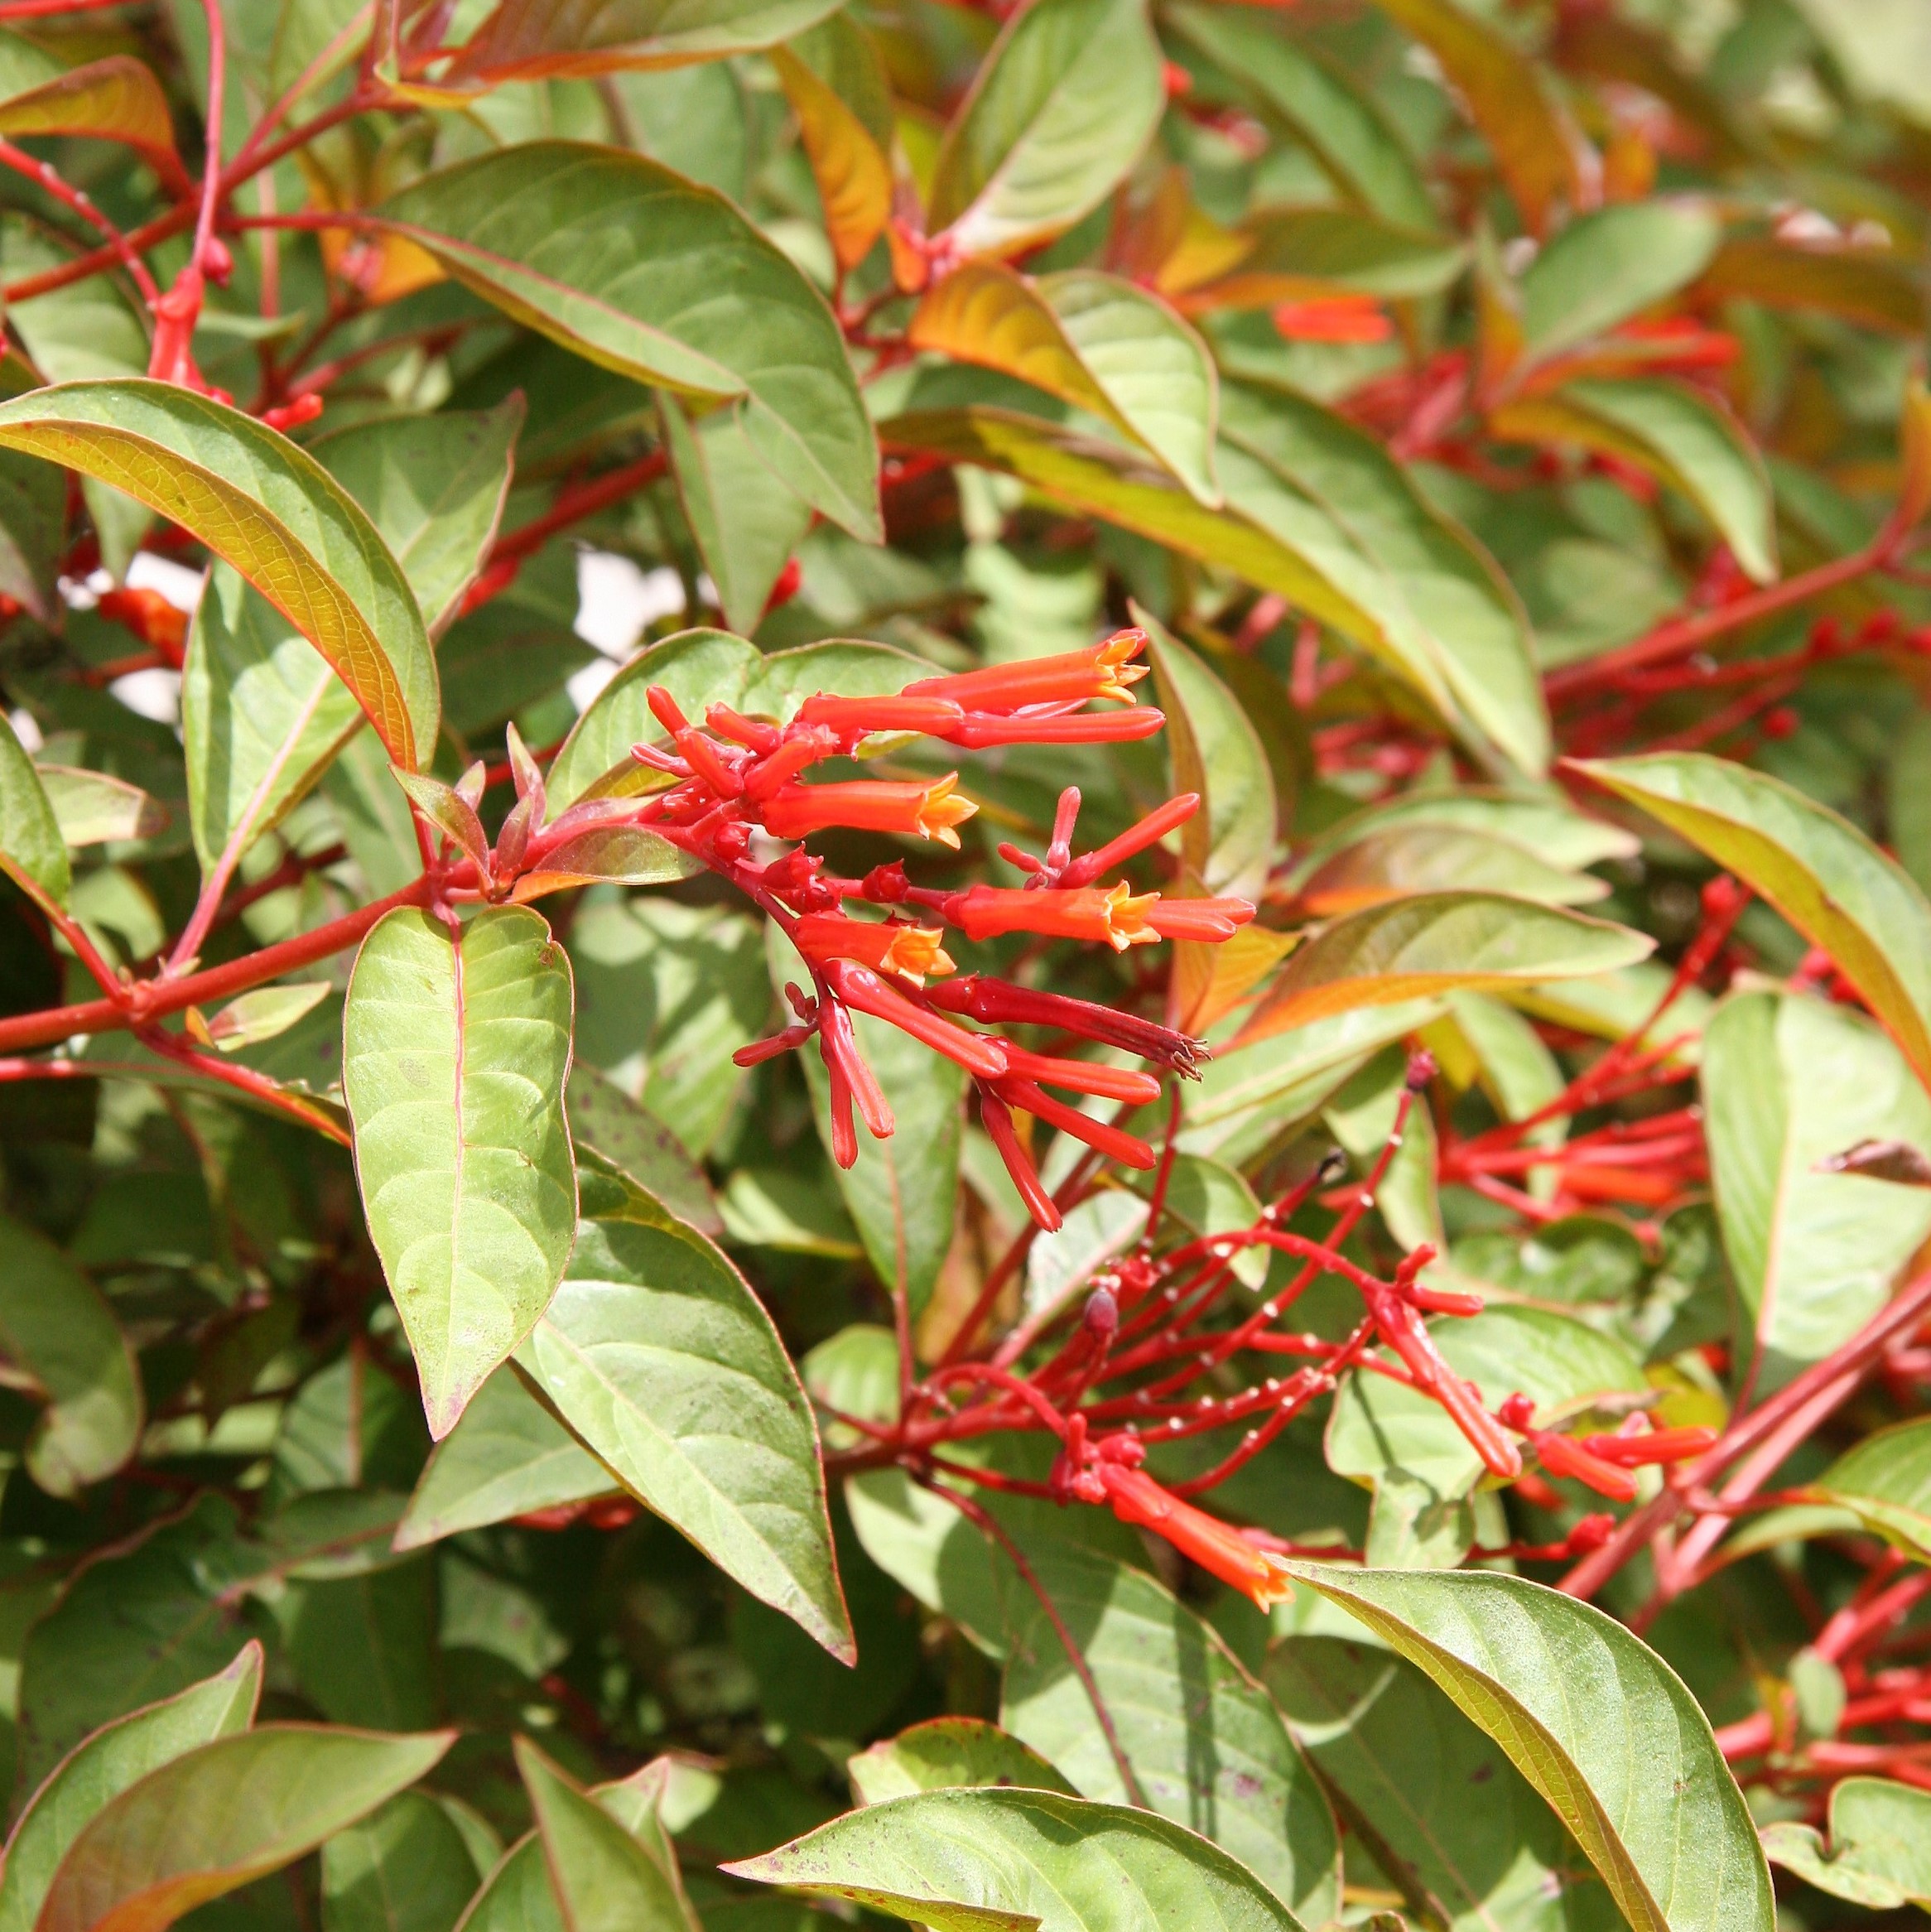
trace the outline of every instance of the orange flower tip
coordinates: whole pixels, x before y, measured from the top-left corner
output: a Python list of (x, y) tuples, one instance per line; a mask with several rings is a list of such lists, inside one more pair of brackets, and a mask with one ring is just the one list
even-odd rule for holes
[(1285, 1560), (1274, 1553), (1257, 1550), (1255, 1554), (1263, 1572), (1241, 1588), (1259, 1608), (1268, 1612), (1279, 1604), (1293, 1600), (1294, 1578)]
[(976, 815), (977, 803), (957, 793), (958, 775), (955, 771), (929, 785), (916, 817), (916, 828), (921, 835), (959, 849), (961, 842), (954, 828)]

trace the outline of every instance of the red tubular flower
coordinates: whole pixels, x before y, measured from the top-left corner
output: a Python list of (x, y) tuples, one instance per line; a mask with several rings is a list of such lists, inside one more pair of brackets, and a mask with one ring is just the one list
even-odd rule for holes
[(1159, 899), (1145, 914), (1147, 924), (1163, 938), (1220, 943), (1232, 937), (1240, 927), (1254, 918), (1256, 908), (1250, 902), (1238, 898), (1218, 897), (1194, 899)]
[(1244, 1593), (1264, 1610), (1292, 1597), (1293, 1577), (1285, 1562), (1274, 1554), (1259, 1549), (1232, 1527), (1168, 1491), (1142, 1470), (1103, 1461), (1096, 1466), (1110, 1508), (1120, 1521), (1149, 1529), (1201, 1567)]
[(1285, 339), (1303, 341), (1351, 344), (1376, 344), (1391, 340), (1394, 325), (1373, 299), (1365, 296), (1346, 295), (1312, 300), (1284, 301), (1276, 306), (1272, 316), (1278, 332)]
[(1045, 1188), (1017, 1133), (1009, 1107), (992, 1091), (980, 1089), (981, 1121), (1033, 1221), (1044, 1232), (1056, 1232), (1063, 1223), (1059, 1209)]
[(1188, 1077), (1196, 1077), (1198, 1063), (1208, 1055), (1201, 1041), (1150, 1020), (1067, 995), (1033, 990), (988, 976), (975, 974), (927, 990), (929, 1003), (990, 1024), (1033, 1024), (1063, 1031), (1098, 1043), (1113, 1045)]
[(746, 800), (756, 806), (786, 788), (804, 769), (835, 752), (836, 741), (830, 732), (810, 732), (789, 738), (765, 754), (747, 778), (744, 789)]
[(1698, 1425), (1626, 1434), (1595, 1434), (1582, 1438), (1582, 1447), (1599, 1459), (1627, 1467), (1671, 1463), (1700, 1455), (1717, 1440), (1717, 1431)]
[(1135, 706), (1133, 710), (1080, 715), (1026, 714), (1004, 715), (985, 713), (966, 714), (956, 727), (930, 734), (966, 749), (981, 749), (1010, 744), (1069, 744), (1138, 741), (1154, 735), (1164, 726), (1164, 714), (1153, 708)]
[(974, 815), (977, 805), (956, 794), (957, 774), (927, 782), (860, 781), (804, 786), (784, 785), (763, 802), (761, 817), (767, 830), (779, 838), (799, 839), (821, 830), (836, 827), (911, 835), (936, 840), (956, 849), (961, 843), (954, 828)]
[(999, 934), (1022, 932), (1106, 943), (1120, 952), (1135, 943), (1152, 943), (1157, 936), (1145, 918), (1158, 894), (1134, 896), (1123, 882), (1106, 890), (1088, 887), (1072, 890), (1003, 889), (976, 884), (963, 894), (954, 894), (946, 905), (946, 916), (975, 942)]
[(858, 921), (835, 913), (808, 913), (798, 918), (791, 937), (806, 957), (821, 961), (841, 958), (922, 981), (926, 976), (949, 974), (955, 964), (941, 947), (942, 934), (937, 929), (893, 922)]
[(1533, 1432), (1529, 1438), (1543, 1468), (1550, 1476), (1571, 1477), (1615, 1501), (1634, 1501), (1638, 1491), (1635, 1478), (1630, 1472), (1606, 1461), (1570, 1438), (1555, 1432)]
[(942, 697), (909, 696), (864, 697), (819, 694), (807, 699), (796, 715), (802, 722), (822, 725), (844, 738), (860, 738), (872, 733), (913, 732), (943, 738), (966, 717), (959, 703)]
[(1075, 703), (1100, 696), (1131, 703), (1130, 686), (1146, 675), (1146, 667), (1129, 664), (1147, 643), (1145, 632), (1129, 628), (1093, 646), (1077, 652), (1020, 661), (967, 672), (922, 680), (908, 686), (903, 695), (946, 698), (970, 711), (1009, 712), (1042, 704)]
[(1032, 1081), (1129, 1103), (1148, 1104), (1158, 1098), (1161, 1083), (1155, 1077), (1134, 1070), (1035, 1054), (1006, 1043), (1004, 1051), (1011, 1072)]
[(1144, 1171), (1151, 1171), (1158, 1164), (1153, 1151), (1144, 1141), (1052, 1098), (1030, 1080), (1009, 1077), (999, 1082), (1002, 1096), (1108, 1157)]
[(1059, 883), (1067, 888), (1087, 884), (1156, 843), (1168, 833), (1189, 821), (1199, 808), (1199, 794), (1186, 792), (1166, 802), (1121, 835), (1069, 864), (1061, 873)]
[(840, 1168), (849, 1168), (856, 1162), (857, 1144), (850, 1113), (855, 1100), (874, 1139), (886, 1139), (894, 1131), (895, 1120), (891, 1109), (858, 1047), (848, 1014), (835, 1000), (821, 1002), (817, 1028), (821, 1054), (830, 1075), (834, 1159)]
[(1008, 1072), (1007, 1057), (1001, 1043), (967, 1031), (917, 1005), (864, 966), (833, 959), (823, 966), (826, 980), (840, 1000), (854, 1009), (882, 1019), (949, 1058), (981, 1079), (998, 1079)]

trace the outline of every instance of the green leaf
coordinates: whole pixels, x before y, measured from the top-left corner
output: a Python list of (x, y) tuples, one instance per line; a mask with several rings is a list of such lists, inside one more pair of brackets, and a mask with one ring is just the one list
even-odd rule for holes
[(707, 0), (697, 7), (672, 6), (663, 0), (503, 0), (470, 37), (445, 77), (450, 84), (481, 83), (676, 67), (771, 47), (804, 31), (833, 9), (827, 0)]
[(1727, 759), (1697, 754), (1663, 754), (1617, 760), (1574, 762), (1571, 768), (1643, 808), (1760, 894), (1811, 942), (1827, 951), (1901, 1048), (1922, 1080), (1931, 1086), (1931, 903), (1898, 865), (1855, 827), (1790, 785)]
[(1452, 827), (1501, 839), (1537, 855), (1545, 864), (1575, 871), (1612, 858), (1632, 858), (1641, 850), (1641, 841), (1622, 827), (1584, 814), (1562, 798), (1525, 792), (1514, 793), (1468, 788), (1452, 791), (1423, 787), (1348, 816), (1312, 841), (1299, 877), (1331, 854), (1368, 835), (1413, 825)]
[(883, 59), (870, 36), (845, 12), (837, 12), (772, 53), (773, 61), (798, 121), (802, 142), (809, 158), (836, 261), (847, 272), (861, 264), (885, 228), (892, 207), (893, 107)]
[(450, 1811), (431, 1796), (405, 1791), (363, 1819), (329, 1838), (321, 1848), (322, 1932), (451, 1932), (478, 1886), (479, 1874), (470, 1846)]
[(413, 592), (373, 523), (313, 457), (237, 410), (171, 383), (113, 379), (65, 383), (0, 404), (0, 446), (26, 450), (109, 484), (180, 524), (248, 580), (316, 648), (349, 687), (397, 762), (412, 768), (427, 759), (436, 740), (439, 706), (434, 660)]
[[(1056, 502), (1117, 525), (1196, 559), (1232, 571), (1258, 588), (1274, 591), (1365, 645), (1382, 639), (1381, 624), (1353, 595), (1354, 586), (1340, 587), (1321, 567), (1326, 558), (1303, 554), (1302, 525), (1278, 534), (1242, 501), (1228, 464), (1266, 475), (1260, 465), (1222, 443), (1218, 458), (1230, 507), (1216, 514), (1148, 467), (1136, 464), (1115, 448), (1011, 412), (977, 406), (901, 415), (880, 426), (886, 443), (1014, 476)], [(1426, 681), (1433, 669), (1425, 664), (1409, 673)], [(1328, 520), (1306, 505), (1319, 528), (1331, 528)], [(1449, 703), (1437, 679), (1428, 688)]]
[(66, 906), (71, 884), (71, 874), (66, 843), (42, 780), (8, 720), (0, 715), (0, 868), (33, 898), (60, 908)]
[(1239, 232), (1250, 244), (1224, 276), (1177, 297), (1187, 312), (1258, 307), (1283, 300), (1352, 294), (1389, 300), (1422, 298), (1442, 294), (1458, 280), (1468, 263), (1467, 248), (1428, 227), (1416, 228), (1341, 207), (1313, 207), (1259, 210)]
[(140, 1443), (146, 1409), (134, 1352), (107, 1301), (65, 1254), (36, 1231), (0, 1215), (0, 1348), (17, 1371), (28, 1376), (47, 1404), (26, 1439), (23, 1457), (27, 1472), (42, 1490), (75, 1501), (86, 1486), (111, 1475), (132, 1459)]
[[(911, 1318), (916, 1321), (933, 1294), (951, 1243), (957, 1198), (963, 1102), (969, 1077), (964, 1068), (885, 1021), (855, 1012), (852, 1017), (858, 1048), (872, 1069), (893, 1113), (894, 1132), (880, 1140), (859, 1124), (857, 1161), (850, 1169), (835, 1169), (837, 1185), (863, 1241), (873, 1270), (888, 1292), (904, 1294)], [(800, 1055), (821, 1141), (829, 1153), (832, 1142), (829, 1077), (821, 1056), (813, 1047)], [(767, 927), (766, 943), (773, 985), (810, 985), (810, 975), (774, 922)]]
[(1587, 205), (1593, 158), (1568, 118), (1548, 76), (1493, 23), (1449, 0), (1379, 0), (1381, 8), (1433, 54), (1493, 152), (1497, 168), (1529, 229), (1542, 233), (1564, 205), (1573, 210)]
[(275, 1725), (221, 1739), (176, 1758), (113, 1800), (80, 1832), (57, 1871), (36, 1924), (42, 1932), (87, 1932), (103, 1923), (160, 1929), (201, 1904), (291, 1862), (373, 1810), (436, 1766), (455, 1738), (454, 1732), (402, 1737), (295, 1725)]
[[(268, 602), (224, 565), (215, 569), (198, 607), (184, 669), (181, 707), (192, 825), (205, 870), (230, 851), (237, 857), (302, 799), (361, 720), (352, 694)], [(314, 451), (339, 484), (367, 511), (406, 576), (433, 634), (446, 626), (485, 559), (510, 483), (512, 449), (523, 416), (515, 397), (494, 411), (378, 419), (321, 439)]]
[(811, 1407), (769, 1317), (734, 1268), (711, 1243), (617, 1178), (604, 1178), (585, 1210), (609, 1216), (583, 1222), (564, 1281), (517, 1359), (572, 1429), (639, 1500), (675, 1526), (750, 1592), (788, 1615), (833, 1654), (850, 1662), (853, 1651), (833, 1552)]
[(398, 1551), (417, 1549), (448, 1536), (525, 1514), (610, 1493), (618, 1486), (609, 1470), (579, 1443), (508, 1365), (492, 1374), (472, 1399), (454, 1429), (433, 1450), (394, 1537)]
[(172, 185), (185, 179), (176, 150), (171, 116), (165, 93), (152, 69), (128, 54), (114, 54), (55, 73), (0, 102), (0, 134), (7, 137), (78, 135), (117, 140), (137, 149)]
[(446, 1436), (470, 1396), (526, 1336), (549, 1301), (570, 1255), (575, 1217), (575, 1182), (562, 1096), (571, 1052), (573, 994), (569, 961), (541, 918), (526, 908), (484, 908), (462, 927), (460, 944), (432, 914), (403, 908), (385, 916), (364, 940), (350, 980), (344, 1012), (343, 1086), (354, 1128), (358, 1178), (373, 1238), (417, 1363), (431, 1436)]
[(528, 1742), (520, 1737), (514, 1742), (517, 1761), (532, 1807), (551, 1883), (570, 1932), (700, 1932), (672, 1864), (667, 1870), (606, 1807), (608, 1804), (582, 1791)]
[(722, 196), (639, 156), (572, 142), (546, 139), (484, 155), (421, 179), (383, 206), (383, 219), (432, 253), (459, 281), (520, 322), (622, 375), (695, 395), (743, 398), (741, 422), (752, 446), (777, 476), (812, 507), (865, 540), (880, 539), (876, 446), (839, 331), (827, 306), (797, 267)]
[(166, 808), (136, 784), (101, 773), (57, 764), (38, 764), (36, 768), (65, 845), (70, 849), (102, 842), (146, 840), (165, 830), (170, 821)]
[(662, 684), (690, 717), (701, 717), (710, 702), (738, 706), (763, 661), (754, 646), (727, 632), (701, 629), (682, 632), (651, 646), (626, 663), (600, 691), (574, 725), (547, 774), (547, 788), (553, 816), (587, 797), (644, 788), (649, 776), (628, 756), (632, 744), (661, 739), (663, 731), (648, 707), (647, 694), (651, 685)]
[(1895, 1910), (1909, 1903), (1931, 1910), (1931, 1793), (1890, 1779), (1852, 1775), (1832, 1785), (1828, 1809), (1829, 1848), (1813, 1827), (1782, 1820), (1765, 1827), (1762, 1840), (1770, 1859), (1831, 1895), (1874, 1910)]
[(1576, 378), (1545, 396), (1508, 403), (1492, 413), (1489, 426), (1500, 437), (1535, 442), (1570, 442), (1628, 460), (1686, 495), (1702, 510), (1748, 576), (1764, 583), (1777, 576), (1774, 503), (1764, 460), (1745, 430), (1723, 405), (1686, 382), (1654, 378)]
[(1931, 1195), (1852, 1172), (1831, 1172), (1823, 1164), (1865, 1136), (1931, 1145), (1931, 1101), (1890, 1039), (1860, 1014), (1816, 999), (1751, 991), (1725, 1000), (1705, 1032), (1701, 1078), (1707, 1144), (1725, 1250), (1755, 1343), (1736, 1366), (1744, 1385), (1759, 1401), (1846, 1341), (1884, 1305), (1899, 1274), (1931, 1229)]
[(994, 262), (964, 264), (928, 289), (911, 320), (907, 337), (915, 346), (1011, 375), (1108, 423), (1154, 455), (1198, 501), (1216, 508), (1221, 499), (1212, 471), (1217, 384), (1211, 359), (1194, 330), (1156, 296), (1098, 271), (1067, 271), (1033, 282)]
[(539, 1836), (532, 1830), (506, 1851), (477, 1893), (462, 1922), (465, 1932), (568, 1932), (551, 1884)]
[(1914, 339), (1922, 335), (1925, 324), (1924, 297), (1906, 256), (1853, 244), (1804, 246), (1759, 235), (1735, 237), (1726, 243), (1701, 282), (1697, 294), (1717, 302), (1741, 299), (1775, 309), (1819, 311), (1870, 328)]
[(1181, 831), (1183, 862), (1207, 892), (1259, 899), (1271, 867), (1278, 836), (1278, 810), (1272, 773), (1262, 742), (1242, 706), (1205, 662), (1176, 641), (1152, 616), (1135, 605), (1132, 614), (1147, 629), (1167, 731), (1174, 790), (1197, 793), (1202, 805)]
[(1804, 1486), (1803, 1494), (1818, 1503), (1852, 1511), (1866, 1526), (1916, 1561), (1931, 1563), (1931, 1420), (1920, 1419), (1892, 1425), (1867, 1436), (1836, 1461), (1823, 1475)]
[[(1519, 1390), (1532, 1398), (1537, 1427), (1551, 1429), (1588, 1409), (1596, 1396), (1643, 1392), (1644, 1386), (1640, 1361), (1623, 1342), (1583, 1322), (1547, 1309), (1495, 1305), (1473, 1317), (1441, 1319), (1430, 1330), (1437, 1346), (1456, 1374), (1474, 1382), (1490, 1408)], [(1468, 1496), (1486, 1473), (1481, 1461), (1440, 1405), (1411, 1388), (1375, 1374), (1351, 1372), (1336, 1397), (1326, 1433), (1327, 1460), (1337, 1473), (1374, 1487), (1390, 1475), (1405, 1476), (1425, 1486), (1438, 1502), (1454, 1502)]]
[(1336, 919), (1290, 955), (1275, 980), (1273, 990), (1242, 1031), (1241, 1040), (1251, 1041), (1365, 1005), (1390, 1004), (1460, 989), (1497, 989), (1616, 971), (1647, 957), (1654, 942), (1630, 929), (1553, 908), (1492, 894), (1451, 892), (1415, 894)]
[(1313, 916), (1330, 916), (1418, 892), (1470, 890), (1500, 893), (1555, 907), (1592, 903), (1606, 896), (1610, 889), (1603, 879), (1556, 867), (1529, 847), (1471, 829), (1409, 821), (1374, 830), (1328, 856), (1298, 882), (1299, 902)]
[[(1269, 1698), (1236, 1660), (1216, 1632), (1153, 1578), (1136, 1569), (1072, 1550), (1043, 1546), (1029, 1552), (1037, 1574), (1085, 1659), (1149, 1809), (1210, 1838), (1240, 1861), (1305, 1925), (1321, 1925), (1333, 1915), (1338, 1899), (1339, 1838), (1325, 1795)], [(1088, 1694), (1044, 1610), (1034, 1602), (1032, 1615), (1015, 1626), (1002, 1691), (1000, 1723), (1059, 1767), (1084, 1796), (1120, 1804), (1129, 1799)]]
[(380, 418), (323, 436), (313, 446), (313, 455), (368, 515), (404, 571), (433, 635), (446, 628), (486, 561), (510, 486), (515, 445), (525, 414), (521, 396), (513, 395), (494, 410)]
[(1201, 1932), (1295, 1932), (1299, 1923), (1247, 1869), (1207, 1841), (1171, 1822), (1142, 1811), (1028, 1790), (937, 1791), (898, 1798), (847, 1814), (772, 1853), (722, 1867), (734, 1877), (855, 1903), (947, 1932), (1144, 1932), (1182, 1925)]
[(966, 1717), (942, 1717), (917, 1724), (847, 1760), (847, 1768), (858, 1802), (869, 1805), (923, 1791), (971, 1787), (1016, 1787), (1076, 1795), (1072, 1787), (1047, 1759), (1014, 1736), (984, 1720)]
[(1404, 1659), (1365, 1640), (1365, 1633), (1351, 1638), (1296, 1634), (1270, 1646), (1264, 1675), (1269, 1689), (1326, 1782), (1349, 1826), (1412, 1910), (1456, 1932), (1551, 1932), (1623, 1923), (1562, 1826), (1501, 1750)]
[(664, 441), (692, 537), (717, 590), (719, 605), (732, 629), (746, 633), (757, 629), (774, 585), (812, 521), (811, 508), (778, 479), (759, 456), (734, 408), (721, 407), (694, 421), (675, 396), (666, 394), (660, 400)]
[(1708, 264), (1722, 238), (1722, 221), (1712, 210), (1694, 203), (1645, 200), (1611, 205), (1581, 217), (1563, 229), (1530, 264), (1520, 283), (1521, 318), (1528, 352), (1543, 359), (1587, 342), (1678, 291), (1697, 277)]
[(259, 1643), (250, 1641), (224, 1670), (170, 1698), (104, 1725), (71, 1752), (29, 1800), (8, 1838), (0, 1876), (0, 1926), (6, 1932), (31, 1932), (50, 1886), (68, 1849), (89, 1819), (109, 1802), (164, 1764), (218, 1738), (247, 1730), (253, 1722), (261, 1687), (264, 1657)]
[(1163, 16), (1184, 41), (1209, 57), (1268, 122), (1307, 147), (1337, 191), (1359, 210), (1423, 230), (1437, 224), (1436, 210), (1414, 161), (1376, 101), (1346, 72), (1303, 41), (1272, 30), (1259, 19), (1189, 3), (1168, 8)]
[(1771, 1932), (1776, 1920), (1769, 1874), (1748, 1809), (1717, 1747), (1707, 1719), (1677, 1675), (1635, 1636), (1593, 1606), (1517, 1578), (1488, 1573), (1349, 1570), (1293, 1561), (1295, 1572), (1419, 1667), (1497, 1742), (1574, 1835), (1635, 1932)]
[(1164, 106), (1162, 57), (1142, 0), (1035, 0), (1011, 16), (949, 128), (938, 157), (929, 199), (928, 224), (960, 257), (1009, 256), (1065, 229), (1099, 204), (1126, 175), (1151, 137)]
[(334, 989), (325, 981), (265, 987), (238, 996), (219, 1010), (207, 1024), (208, 1038), (219, 1051), (233, 1053), (281, 1036), (330, 996)]
[(1375, 614), (1384, 643), (1404, 662), (1418, 653), (1477, 731), (1521, 772), (1539, 776), (1548, 756), (1548, 725), (1524, 615), (1507, 580), (1473, 538), (1436, 509), (1376, 437), (1318, 405), (1280, 388), (1228, 384), (1223, 393), (1223, 434), (1267, 467), (1275, 478), (1331, 519), (1355, 566), (1342, 583)]
[(574, 1144), (601, 1154), (679, 1219), (713, 1238), (723, 1232), (723, 1223), (707, 1178), (672, 1131), (614, 1082), (581, 1062), (573, 1066), (566, 1094)]
[(536, 866), (519, 875), (510, 895), (512, 903), (522, 904), (555, 892), (589, 885), (644, 886), (669, 884), (695, 876), (704, 870), (702, 864), (660, 836), (644, 828), (623, 826), (592, 826), (551, 846)]

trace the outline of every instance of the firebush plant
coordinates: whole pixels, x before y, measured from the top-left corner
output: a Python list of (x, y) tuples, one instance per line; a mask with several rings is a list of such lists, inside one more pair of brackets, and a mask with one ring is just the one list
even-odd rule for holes
[(804, 1932), (899, 1920), (947, 1932), (1814, 1932), (1931, 1901), (1931, 401), (1922, 385), (1931, 118), (1922, 15), (1832, 0), (0, 0), (0, 1744), (8, 1776), (0, 1932)]

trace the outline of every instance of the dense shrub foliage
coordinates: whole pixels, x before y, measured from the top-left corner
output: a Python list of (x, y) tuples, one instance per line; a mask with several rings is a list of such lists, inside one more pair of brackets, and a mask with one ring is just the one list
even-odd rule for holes
[(8, 1776), (0, 1932), (809, 1932), (898, 1920), (948, 1931), (1773, 1932), (1931, 1906), (1931, 402), (1920, 382), (1931, 174), (1931, 17), (1905, 0), (0, 0), (0, 1743)]

